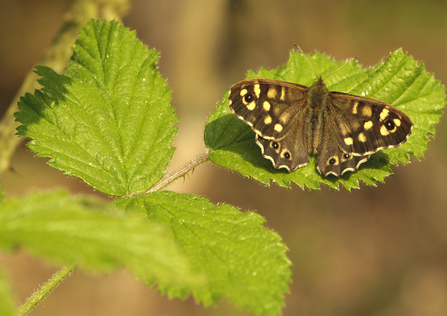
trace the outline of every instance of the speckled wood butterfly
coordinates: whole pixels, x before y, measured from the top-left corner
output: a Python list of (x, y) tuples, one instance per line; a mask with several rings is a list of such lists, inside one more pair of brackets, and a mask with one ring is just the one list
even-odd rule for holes
[(322, 78), (318, 79), (310, 88), (302, 85), (271, 79), (254, 79), (238, 82), (231, 88), (229, 99), (230, 107), (234, 115), (252, 127), (256, 134), (256, 143), (260, 146), (263, 156), (272, 161), (274, 168), (285, 168), (289, 173), (308, 164), (310, 155), (318, 155), (317, 168), (324, 177), (330, 174), (338, 177), (349, 171), (353, 172), (374, 153), (380, 150), (400, 146), (408, 139), (413, 126), (412, 122), (406, 114), (389, 104), (378, 100), (339, 92), (329, 92)]

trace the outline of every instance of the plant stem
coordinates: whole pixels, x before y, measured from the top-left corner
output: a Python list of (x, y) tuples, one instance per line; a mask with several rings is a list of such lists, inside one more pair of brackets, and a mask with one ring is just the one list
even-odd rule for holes
[(68, 276), (76, 269), (76, 266), (66, 266), (61, 269), (54, 274), (52, 278), (38, 289), (23, 305), (18, 308), (17, 313), (18, 316), (22, 316), (27, 314), (36, 306), (54, 289)]
[(165, 176), (162, 180), (155, 184), (152, 188), (145, 192), (146, 193), (159, 191), (173, 182), (179, 178), (183, 177), (190, 171), (194, 169), (201, 164), (209, 160), (210, 153), (207, 151), (187, 163), (179, 169), (172, 173)]

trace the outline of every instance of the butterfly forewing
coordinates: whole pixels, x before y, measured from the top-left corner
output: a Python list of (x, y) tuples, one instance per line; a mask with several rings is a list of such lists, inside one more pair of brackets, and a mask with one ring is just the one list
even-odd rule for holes
[(235, 115), (251, 126), (256, 133), (267, 139), (282, 139), (296, 122), (304, 120), (307, 116), (310, 109), (301, 105), (306, 104), (308, 88), (303, 86), (275, 80), (265, 79), (253, 79), (240, 82), (233, 86), (230, 92), (231, 109)]
[(394, 107), (384, 102), (378, 100), (336, 92), (331, 92), (330, 96), (331, 105), (326, 107), (332, 110), (332, 117), (334, 121), (334, 128), (338, 130), (337, 136), (340, 147), (345, 151), (359, 156), (368, 155), (383, 149), (396, 147), (404, 143), (410, 135), (412, 127), (412, 122), (406, 114)]
[(290, 172), (309, 163), (309, 155), (318, 155), (317, 169), (325, 176), (330, 174), (339, 176), (349, 171), (354, 171), (374, 153), (382, 149), (396, 147), (404, 143), (410, 135), (413, 124), (406, 114), (385, 102), (339, 92), (329, 92), (321, 77), (309, 88), (301, 85), (270, 79), (252, 79), (239, 82), (231, 88), (229, 99), (232, 112), (239, 118), (251, 126), (256, 133), (256, 142), (260, 146), (263, 156), (271, 160), (275, 168), (285, 168)]

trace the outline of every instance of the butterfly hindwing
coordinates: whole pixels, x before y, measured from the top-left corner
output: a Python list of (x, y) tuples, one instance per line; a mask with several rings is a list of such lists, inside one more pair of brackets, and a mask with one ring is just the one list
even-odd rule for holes
[(267, 139), (257, 134), (256, 137), (256, 143), (260, 146), (263, 157), (272, 161), (273, 165), (276, 169), (283, 168), (290, 172), (296, 169), (304, 166), (309, 163), (309, 155), (307, 151), (306, 140), (301, 133), (299, 138), (293, 139), (289, 137), (285, 137), (281, 140), (277, 141), (278, 140)]
[(328, 120), (323, 119), (321, 139), (317, 148), (318, 159), (317, 160), (317, 168), (322, 175), (325, 176), (331, 174), (338, 177), (347, 172), (352, 172), (357, 170), (361, 164), (367, 161), (370, 155), (355, 155), (343, 149), (343, 148), (337, 140), (339, 133), (337, 126), (333, 126)]

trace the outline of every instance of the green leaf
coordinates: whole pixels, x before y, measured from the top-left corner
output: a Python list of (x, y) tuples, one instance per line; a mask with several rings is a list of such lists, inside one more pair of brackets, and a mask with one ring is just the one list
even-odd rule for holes
[(12, 294), (11, 287), (3, 272), (3, 271), (0, 270), (0, 315), (5, 316), (11, 316), (16, 315), (15, 310), (15, 302)]
[(171, 89), (166, 86), (166, 80), (161, 77), (156, 66), (159, 56), (154, 50), (150, 50), (135, 37), (135, 32), (131, 32), (117, 22), (110, 22), (91, 20), (83, 29), (74, 47), (74, 54), (64, 74), (58, 74), (46, 67), (38, 66), (36, 71), (42, 78), (38, 81), (44, 88), (21, 98), (16, 118), (22, 125), (18, 127), (18, 135), (34, 139), (28, 145), (38, 156), (51, 158), (49, 164), (71, 176), (79, 177), (95, 188), (109, 195), (120, 196), (140, 193), (148, 189), (164, 175), (166, 166), (175, 151), (171, 144), (177, 130), (172, 126), (178, 119), (169, 103), (171, 99)]
[[(166, 191), (143, 195), (133, 198), (122, 198), (115, 201), (116, 205), (129, 211), (146, 215), (153, 222), (161, 224), (169, 230), (172, 237), (183, 251), (189, 258), (196, 272), (207, 275), (208, 284), (197, 290), (192, 289), (195, 299), (206, 305), (214, 305), (222, 295), (238, 306), (247, 307), (256, 314), (271, 315), (277, 315), (281, 313), (281, 308), (284, 304), (283, 294), (288, 291), (288, 285), (291, 276), (290, 263), (285, 254), (287, 249), (277, 234), (263, 227), (262, 224), (265, 220), (260, 216), (252, 212), (242, 213), (230, 205), (222, 205), (216, 206), (207, 200), (198, 196), (181, 194)], [(162, 292), (168, 290), (161, 287)]]
[[(345, 62), (336, 62), (322, 54), (306, 55), (318, 74), (324, 78), (330, 74), (325, 81), (330, 91), (338, 91), (381, 100), (390, 103), (405, 112), (412, 120), (414, 124), (411, 136), (405, 144), (397, 148), (384, 150), (375, 154), (354, 173), (348, 173), (339, 178), (332, 176), (324, 177), (316, 170), (316, 157), (311, 157), (309, 165), (289, 173), (283, 170), (275, 170), (270, 161), (262, 157), (260, 149), (255, 143), (255, 134), (247, 124), (234, 117), (229, 108), (227, 96), (210, 117), (205, 128), (205, 142), (211, 153), (210, 158), (214, 163), (237, 171), (244, 175), (268, 185), (271, 180), (284, 187), (290, 187), (292, 181), (303, 188), (320, 189), (320, 182), (338, 190), (341, 183), (347, 190), (359, 187), (359, 179), (369, 185), (375, 186), (377, 181), (383, 182), (384, 178), (392, 174), (391, 165), (408, 164), (411, 156), (421, 159), (428, 148), (429, 136), (435, 136), (435, 124), (439, 122), (445, 102), (445, 90), (439, 81), (435, 80), (433, 75), (426, 72), (424, 65), (417, 62), (399, 49), (390, 55), (387, 60), (370, 69), (364, 69), (353, 61), (331, 75), (331, 73)], [(291, 52), (289, 60), (286, 65), (270, 71), (262, 69), (257, 73), (249, 72), (246, 78), (271, 78), (310, 86), (315, 80), (315, 75), (301, 53)]]
[(119, 267), (126, 267), (139, 278), (151, 285), (156, 280), (160, 286), (187, 286), (194, 287), (200, 284), (199, 274), (191, 272), (190, 266), (187, 258), (181, 254), (178, 248), (163, 227), (132, 214), (124, 214), (94, 199), (81, 196), (73, 197), (68, 196), (66, 192), (60, 191), (49, 194), (37, 193), (25, 198), (8, 200), (0, 204), (0, 247), (7, 250), (13, 250), (19, 247), (24, 248), (32, 254), (60, 264), (71, 265), (76, 264), (88, 270), (101, 271), (110, 271)]

